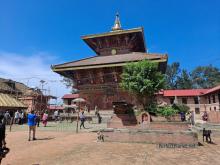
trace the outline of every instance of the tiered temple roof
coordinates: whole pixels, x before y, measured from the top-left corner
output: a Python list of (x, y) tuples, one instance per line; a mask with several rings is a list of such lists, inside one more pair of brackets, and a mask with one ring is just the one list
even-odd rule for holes
[(54, 65), (53, 68), (54, 71), (63, 71), (71, 69), (71, 70), (75, 70), (92, 68), (107, 67), (118, 66), (122, 66), (129, 62), (135, 62), (146, 59), (155, 61), (160, 62), (166, 62), (167, 60), (167, 55), (165, 54), (151, 54), (136, 52), (132, 52), (134, 53), (123, 54), (119, 56), (116, 57), (115, 55), (103, 56), (95, 56), (83, 59), (76, 61), (74, 61), (58, 65)]
[(75, 61), (68, 62), (63, 64), (53, 65), (52, 68), (53, 71), (67, 77), (71, 77), (70, 75), (77, 70), (113, 67), (121, 66), (125, 65), (129, 62), (135, 62), (147, 59), (152, 61), (159, 62), (159, 69), (163, 72), (165, 72), (168, 57), (166, 54), (148, 53), (144, 38), (144, 33), (143, 28), (137, 28), (125, 30), (122, 29), (118, 13), (116, 16), (115, 23), (110, 32), (105, 33), (82, 36), (82, 38), (87, 44), (97, 55), (83, 59)]

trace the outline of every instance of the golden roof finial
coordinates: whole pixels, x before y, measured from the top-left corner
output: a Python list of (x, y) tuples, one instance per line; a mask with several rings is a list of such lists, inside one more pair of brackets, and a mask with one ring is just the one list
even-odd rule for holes
[(115, 20), (114, 25), (112, 28), (112, 31), (122, 30), (120, 21), (119, 17), (119, 13), (117, 11)]

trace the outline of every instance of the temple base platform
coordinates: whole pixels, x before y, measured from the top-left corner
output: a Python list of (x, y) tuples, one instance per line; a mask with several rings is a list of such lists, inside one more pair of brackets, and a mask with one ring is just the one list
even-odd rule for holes
[(169, 144), (192, 145), (197, 146), (198, 144), (198, 137), (197, 132), (192, 131), (188, 126), (190, 124), (187, 122), (176, 122), (160, 121), (140, 123), (141, 118), (125, 114), (122, 114), (118, 115), (114, 114), (111, 119), (107, 124), (107, 129), (102, 130), (103, 135), (104, 133), (105, 141), (114, 142), (144, 143), (163, 144)]

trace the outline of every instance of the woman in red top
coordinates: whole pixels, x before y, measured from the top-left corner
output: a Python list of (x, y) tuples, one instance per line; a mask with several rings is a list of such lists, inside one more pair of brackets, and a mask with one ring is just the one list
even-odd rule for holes
[(43, 115), (42, 120), (42, 124), (43, 122), (44, 127), (46, 127), (48, 118), (48, 112), (46, 111)]

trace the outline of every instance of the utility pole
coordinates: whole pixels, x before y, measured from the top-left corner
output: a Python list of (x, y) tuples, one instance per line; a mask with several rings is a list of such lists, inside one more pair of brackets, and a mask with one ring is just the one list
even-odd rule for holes
[(43, 89), (44, 83), (47, 81), (41, 80), (40, 79), (41, 87), (41, 100), (40, 109), (42, 113), (43, 107)]

